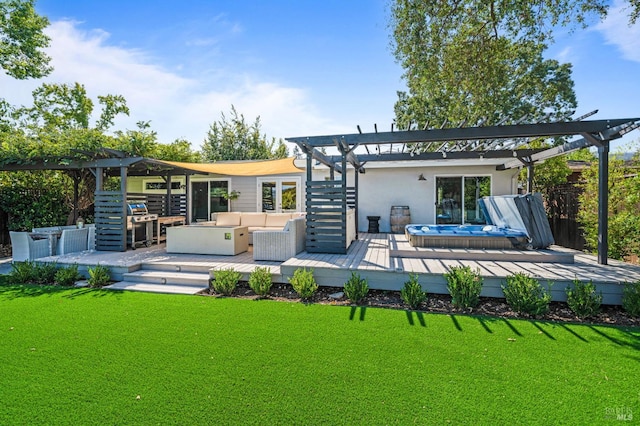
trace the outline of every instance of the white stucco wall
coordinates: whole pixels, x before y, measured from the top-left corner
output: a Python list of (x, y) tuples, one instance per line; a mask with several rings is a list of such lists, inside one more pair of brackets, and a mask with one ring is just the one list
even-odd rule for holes
[[(491, 191), (492, 195), (501, 195), (515, 193), (516, 185), (513, 178), (518, 172), (513, 170), (503, 171), (496, 171), (495, 166), (491, 167), (474, 166), (470, 167), (457, 166), (459, 167), (447, 167), (384, 169), (368, 169), (365, 174), (359, 175), (359, 213), (358, 222), (360, 231), (366, 231), (368, 227), (367, 215), (380, 216), (380, 232), (390, 232), (390, 211), (392, 206), (409, 206), (411, 215), (411, 222), (428, 224), (435, 223), (436, 213), (436, 188), (435, 181), (437, 176), (491, 176), (492, 187)], [(420, 173), (427, 179), (423, 181), (418, 180)]]

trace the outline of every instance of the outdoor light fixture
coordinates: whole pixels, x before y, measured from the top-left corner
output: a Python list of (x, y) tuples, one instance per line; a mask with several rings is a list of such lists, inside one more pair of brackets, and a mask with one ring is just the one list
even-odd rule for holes
[(421, 173), (418, 178), (419, 181), (425, 181), (427, 180), (422, 173)]

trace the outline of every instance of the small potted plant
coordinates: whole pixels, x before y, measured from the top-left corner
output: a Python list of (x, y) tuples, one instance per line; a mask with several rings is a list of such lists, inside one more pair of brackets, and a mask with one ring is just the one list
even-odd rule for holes
[(230, 191), (232, 192), (225, 191), (223, 192), (222, 197), (226, 200), (231, 201), (235, 200), (240, 196), (240, 192), (235, 190)]

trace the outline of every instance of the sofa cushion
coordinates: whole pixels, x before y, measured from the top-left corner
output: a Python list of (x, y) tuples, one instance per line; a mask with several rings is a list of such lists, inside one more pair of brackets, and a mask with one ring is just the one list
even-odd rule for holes
[(258, 213), (250, 212), (243, 212), (241, 216), (241, 226), (246, 226), (250, 228), (255, 227), (264, 227), (266, 219), (267, 214), (259, 212)]
[(219, 226), (240, 226), (241, 220), (241, 212), (222, 212), (217, 214), (216, 225)]
[(266, 219), (265, 226), (272, 228), (278, 228), (283, 229), (289, 219), (291, 219), (291, 213), (272, 213), (271, 214), (267, 214)]

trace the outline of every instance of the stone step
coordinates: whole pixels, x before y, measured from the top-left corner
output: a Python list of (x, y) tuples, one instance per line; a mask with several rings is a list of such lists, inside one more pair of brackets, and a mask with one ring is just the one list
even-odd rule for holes
[(184, 272), (175, 272), (152, 270), (139, 270), (137, 271), (123, 274), (123, 281), (163, 285), (187, 285), (208, 287), (209, 283), (209, 276), (208, 272), (204, 273)]
[(176, 285), (166, 284), (164, 285), (139, 282), (121, 281), (108, 286), (102, 287), (106, 289), (134, 291), (173, 294), (186, 294), (191, 295), (196, 294), (207, 288), (209, 286), (181, 285)]

